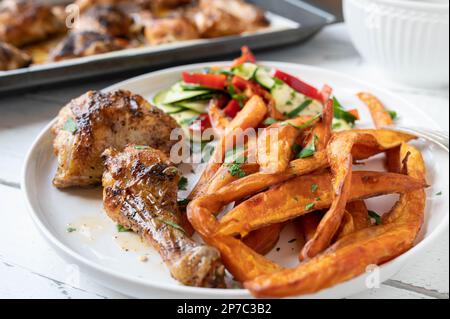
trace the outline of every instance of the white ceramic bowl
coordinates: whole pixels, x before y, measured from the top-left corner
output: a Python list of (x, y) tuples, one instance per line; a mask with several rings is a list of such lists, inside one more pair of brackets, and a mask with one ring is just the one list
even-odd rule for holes
[(449, 80), (449, 0), (344, 0), (344, 17), (352, 40), (358, 51), (367, 61), (375, 66), (389, 78), (411, 86), (422, 88), (436, 88), (448, 86)]

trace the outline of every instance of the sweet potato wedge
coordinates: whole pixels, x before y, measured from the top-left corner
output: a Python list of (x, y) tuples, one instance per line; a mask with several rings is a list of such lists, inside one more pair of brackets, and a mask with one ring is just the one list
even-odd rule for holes
[(379, 129), (393, 124), (393, 120), (383, 104), (378, 98), (373, 95), (369, 93), (363, 92), (356, 94), (362, 102), (363, 101), (367, 106), (371, 114), (375, 127)]
[(352, 216), (355, 231), (359, 231), (360, 230), (368, 227), (372, 225), (371, 224), (370, 219), (368, 214), (368, 210), (364, 201), (360, 200), (361, 201), (356, 201), (348, 203), (346, 207), (347, 212)]
[[(323, 209), (330, 207), (333, 195), (331, 173), (300, 176), (272, 188), (265, 192), (255, 195), (232, 210), (221, 219), (216, 234), (225, 235), (241, 234), (245, 236), (249, 232), (271, 224), (278, 223), (303, 215), (312, 211)], [(422, 188), (426, 186), (424, 181), (400, 174), (377, 172), (369, 172), (359, 171), (353, 173), (348, 201), (353, 201), (393, 193), (403, 193)], [(317, 192), (312, 192), (311, 188), (313, 184), (317, 185)]]

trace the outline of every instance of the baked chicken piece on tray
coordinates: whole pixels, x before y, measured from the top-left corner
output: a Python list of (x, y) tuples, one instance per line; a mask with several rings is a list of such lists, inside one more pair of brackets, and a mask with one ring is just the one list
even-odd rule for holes
[(0, 3), (0, 40), (19, 47), (31, 43), (47, 39), (48, 37), (58, 33), (64, 32), (66, 29), (64, 22), (59, 15), (55, 14), (51, 6), (47, 5), (35, 0), (5, 0)]
[(89, 31), (103, 34), (107, 34), (114, 37), (128, 37), (130, 34), (130, 29), (133, 23), (132, 18), (118, 6), (110, 5), (97, 5), (91, 7), (81, 14), (75, 25), (74, 31)]
[(12, 70), (28, 66), (31, 63), (31, 59), (29, 55), (15, 47), (9, 44), (0, 41), (0, 71)]
[(212, 247), (197, 243), (188, 236), (181, 226), (181, 218), (177, 205), (177, 190), (180, 177), (177, 170), (171, 163), (163, 152), (147, 147), (130, 145), (122, 152), (111, 149), (106, 150), (103, 156), (105, 163), (105, 171), (103, 175), (103, 199), (104, 207), (109, 217), (117, 223), (136, 232), (156, 249), (170, 270), (172, 276), (181, 283), (188, 286), (209, 287), (224, 287), (224, 270), (218, 250)]
[(131, 143), (147, 145), (169, 154), (172, 145), (178, 141), (171, 141), (170, 135), (173, 129), (178, 127), (175, 121), (169, 116), (147, 102), (143, 97), (133, 94), (128, 91), (118, 90), (111, 92), (90, 91), (78, 98), (73, 100), (60, 111), (58, 118), (52, 129), (55, 136), (54, 145), (54, 151), (58, 159), (58, 168), (53, 182), (56, 187), (61, 188), (76, 186), (87, 186), (100, 184), (103, 171), (103, 163), (100, 155), (109, 147), (120, 149)]
[(200, 0), (197, 6), (187, 10), (187, 14), (197, 27), (201, 37), (210, 38), (240, 34), (246, 31), (251, 31), (268, 26), (268, 22), (265, 16), (265, 12), (259, 8), (242, 0)]
[(56, 46), (49, 54), (49, 61), (58, 61), (81, 57), (91, 56), (97, 54), (121, 50), (128, 47), (128, 41), (118, 38), (116, 38), (108, 34), (89, 31), (76, 31), (71, 33)]

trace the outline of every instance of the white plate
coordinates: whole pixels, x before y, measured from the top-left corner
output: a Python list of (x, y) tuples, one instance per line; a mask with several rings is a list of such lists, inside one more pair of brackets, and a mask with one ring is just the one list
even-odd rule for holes
[[(79, 266), (84, 273), (101, 284), (125, 294), (136, 297), (163, 298), (248, 298), (252, 296), (245, 290), (237, 289), (209, 289), (186, 287), (180, 285), (170, 277), (169, 272), (153, 249), (140, 242), (136, 235), (129, 233), (118, 233), (115, 226), (102, 211), (101, 189), (84, 190), (76, 189), (62, 191), (53, 187), (51, 182), (56, 168), (56, 159), (52, 152), (51, 122), (38, 137), (29, 152), (24, 168), (22, 188), (32, 217), (37, 226), (44, 236), (61, 255), (70, 262)], [(426, 214), (426, 221), (415, 247), (401, 256), (379, 268), (381, 281), (386, 280), (394, 275), (407, 263), (411, 262), (436, 241), (441, 233), (448, 230), (448, 190), (449, 160), (448, 153), (432, 146), (419, 143), (427, 163), (429, 174), (429, 184)], [(336, 95), (344, 106), (359, 109), (362, 120), (359, 125), (371, 127), (370, 115), (363, 104), (355, 97), (355, 93), (362, 90), (372, 92), (383, 100), (388, 107), (397, 111), (400, 117), (398, 124), (438, 128), (436, 124), (425, 113), (388, 92), (344, 75), (313, 67), (275, 62), (264, 62), (265, 65), (272, 66), (298, 76), (319, 87), (326, 83), (334, 87)], [(179, 79), (181, 72), (198, 70), (211, 65), (228, 65), (225, 62), (183, 66), (144, 75), (118, 84), (106, 89), (128, 89), (149, 99), (159, 90), (171, 85)], [(366, 281), (368, 277), (364, 274), (357, 278), (307, 297), (322, 298), (343, 298), (367, 289)], [(288, 229), (283, 234), (278, 246), (282, 250), (270, 252), (269, 257), (287, 266), (295, 265), (297, 250), (296, 243), (287, 243), (293, 236), (292, 230)], [(386, 212), (395, 201), (396, 196), (389, 196), (368, 201), (370, 208), (380, 212)], [(364, 169), (381, 169), (381, 159), (374, 159)], [(139, 262), (139, 256), (148, 254), (148, 262)], [(79, 230), (69, 234), (66, 228), (70, 225)], [(434, 195), (442, 190), (443, 196)]]

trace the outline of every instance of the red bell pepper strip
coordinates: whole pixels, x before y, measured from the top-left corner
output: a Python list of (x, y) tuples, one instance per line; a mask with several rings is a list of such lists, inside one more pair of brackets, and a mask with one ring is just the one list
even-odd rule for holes
[(212, 127), (209, 116), (207, 113), (202, 113), (204, 114), (200, 114), (196, 120), (189, 126), (189, 130), (193, 132), (198, 131), (201, 133), (202, 133), (207, 129)]
[(229, 117), (233, 118), (240, 112), (241, 108), (239, 104), (236, 100), (231, 100), (228, 104), (223, 110), (224, 113)]
[(225, 88), (226, 81), (227, 79), (226, 75), (222, 74), (208, 74), (194, 73), (190, 73), (184, 72), (182, 75), (184, 82), (190, 84), (195, 84), (200, 86), (222, 90)]
[(243, 64), (247, 62), (256, 63), (256, 59), (254, 55), (250, 49), (246, 46), (243, 46), (241, 49), (242, 54), (241, 57), (238, 58), (233, 61), (232, 67), (235, 67)]
[(297, 92), (301, 93), (310, 98), (323, 102), (323, 97), (320, 91), (315, 88), (312, 86), (293, 76), (278, 70), (277, 69), (274, 76), (284, 82)]

